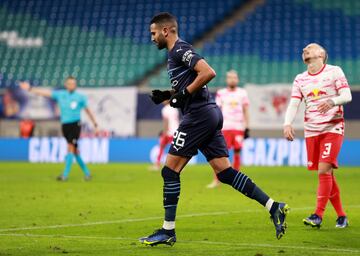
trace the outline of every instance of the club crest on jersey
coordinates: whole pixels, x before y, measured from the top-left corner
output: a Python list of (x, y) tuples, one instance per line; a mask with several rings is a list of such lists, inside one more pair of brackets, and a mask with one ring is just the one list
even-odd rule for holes
[(327, 95), (326, 91), (321, 90), (316, 88), (315, 90), (314, 88), (311, 92), (310, 91), (307, 95), (308, 98), (319, 99), (321, 96), (326, 95)]
[(77, 102), (76, 101), (72, 101), (70, 105), (71, 110), (72, 109), (76, 109), (77, 105)]
[(239, 104), (239, 102), (235, 100), (233, 100), (230, 102), (230, 105), (232, 108), (236, 108)]

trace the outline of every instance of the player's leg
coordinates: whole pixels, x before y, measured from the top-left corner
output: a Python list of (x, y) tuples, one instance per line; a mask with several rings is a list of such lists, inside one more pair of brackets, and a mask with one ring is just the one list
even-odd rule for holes
[(191, 158), (180, 156), (173, 155), (169, 153), (165, 163), (164, 169), (163, 167), (162, 171), (162, 175), (164, 183), (163, 190), (165, 216), (163, 226), (164, 229), (169, 230), (175, 230), (175, 225), (176, 211), (179, 198), (180, 194), (180, 173), (182, 169), (183, 169), (190, 159)]
[(241, 149), (234, 149), (233, 162), (233, 168), (237, 170), (240, 170), (241, 161), (240, 158)]
[(209, 159), (209, 163), (217, 175), (220, 181), (231, 186), (235, 189), (243, 194), (248, 197), (255, 200), (265, 207), (270, 211), (272, 207), (276, 208), (279, 204), (275, 202), (254, 183), (247, 175), (242, 172), (236, 170), (232, 167), (228, 158), (226, 157), (217, 157), (210, 160)]
[(332, 164), (324, 162), (320, 162), (319, 164), (318, 175), (318, 181), (317, 199), (317, 203), (315, 213), (318, 216), (322, 219), (328, 202), (331, 194), (333, 184), (332, 173)]
[[(228, 130), (223, 130), (222, 133), (224, 137), (226, 145), (229, 150), (232, 148), (233, 148), (234, 141), (234, 137), (232, 131)], [(218, 187), (221, 183), (218, 178), (215, 172), (214, 171), (214, 176), (213, 180), (209, 185), (208, 183), (207, 188), (211, 188), (210, 189)]]
[(223, 135), (220, 130), (222, 125), (222, 116), (220, 110), (214, 112), (217, 115), (219, 124), (218, 129), (216, 129), (209, 139), (204, 142), (200, 149), (213, 169), (220, 181), (231, 186), (238, 191), (250, 198), (255, 200), (268, 209), (273, 220), (276, 230), (276, 236), (279, 240), (285, 232), (286, 226), (285, 219), (288, 212), (289, 208), (285, 203), (280, 203), (276, 202), (265, 193), (244, 173), (234, 169), (231, 165), (228, 156), (227, 147)]
[(244, 138), (244, 132), (239, 130), (240, 131), (234, 131), (234, 147), (233, 164), (233, 168), (237, 170), (240, 170), (240, 166), (241, 162), (240, 158), (240, 154)]
[(348, 226), (349, 224), (347, 216), (343, 208), (340, 195), (340, 189), (337, 183), (334, 173), (333, 172), (332, 178), (333, 176), (333, 185), (330, 198), (330, 201), (334, 208), (337, 214), (338, 218), (337, 218), (335, 227), (338, 228), (344, 228)]
[(159, 150), (156, 161), (155, 165), (156, 169), (159, 169), (161, 164), (161, 159), (163, 155), (164, 150), (167, 144), (171, 143), (171, 140), (169, 140), (169, 136), (164, 134), (165, 135), (161, 135), (159, 141)]
[(278, 202), (275, 201), (271, 198), (264, 192), (244, 173), (239, 171), (232, 168), (229, 161), (227, 157), (223, 157), (221, 158), (215, 158), (209, 161), (210, 164), (216, 173), (220, 181), (231, 186), (236, 190), (248, 197), (258, 202), (266, 208), (269, 212), (275, 226), (276, 232), (276, 236), (279, 240), (284, 234), (287, 227), (286, 220), (286, 216), (290, 210), (287, 204)]
[(165, 212), (164, 220), (162, 228), (154, 232), (153, 234), (146, 237), (140, 238), (140, 242), (147, 245), (167, 244), (172, 245), (176, 242), (175, 229), (176, 210), (180, 194), (180, 173), (191, 158), (193, 156), (197, 154), (197, 145), (208, 131), (200, 126), (194, 126), (193, 123), (199, 120), (199, 116), (192, 117), (189, 114), (184, 117), (178, 129), (174, 134), (173, 141), (168, 153), (165, 164), (161, 172), (164, 184), (163, 187), (163, 204)]
[[(164, 181), (164, 197), (165, 219), (162, 229), (158, 230), (153, 234), (147, 237), (140, 239), (141, 242), (146, 244), (153, 245), (162, 243), (169, 244), (173, 243), (175, 239), (175, 220), (177, 203), (180, 193), (180, 182), (179, 173), (191, 158), (193, 156), (197, 154), (198, 149), (203, 150), (200, 145), (206, 145), (212, 138), (217, 130), (221, 135), (222, 119), (221, 111), (215, 106), (214, 107), (203, 111), (193, 112), (185, 115), (178, 129), (174, 134), (174, 138), (167, 157), (165, 165), (162, 170), (162, 174)], [(222, 136), (223, 146), (215, 152), (223, 156), (228, 156), (228, 152)]]
[(164, 220), (162, 228), (157, 230), (152, 234), (146, 237), (140, 238), (140, 242), (144, 244), (153, 246), (159, 244), (165, 244), (172, 245), (176, 242), (175, 227), (175, 223), (177, 206), (180, 194), (180, 173), (190, 159), (189, 157), (177, 156), (168, 153), (164, 167), (162, 169), (161, 174), (163, 178), (164, 183), (163, 188), (163, 204), (165, 212)]
[(63, 135), (67, 142), (67, 153), (64, 160), (65, 160), (65, 166), (62, 174), (57, 177), (57, 180), (60, 181), (66, 181), (68, 178), (71, 168), (73, 162), (74, 156), (76, 149), (72, 142), (72, 129), (71, 124), (62, 124), (62, 131)]
[(78, 141), (80, 137), (81, 130), (81, 126), (80, 122), (76, 122), (78, 123), (74, 123), (72, 130), (72, 144), (73, 144), (75, 148), (74, 155), (76, 160), (84, 174), (84, 178), (86, 182), (87, 181), (91, 180), (91, 176), (90, 171), (85, 163), (82, 158), (78, 149)]
[(158, 170), (160, 168), (161, 160), (165, 146), (164, 144), (160, 142), (159, 147), (159, 149), (155, 165), (155, 166)]
[(92, 179), (90, 171), (85, 163), (82, 158), (79, 151), (78, 150), (77, 148), (75, 155), (75, 158), (80, 167), (84, 174), (84, 180), (86, 181), (90, 181)]
[(220, 186), (221, 183), (218, 179), (215, 173), (214, 174), (212, 182), (207, 185), (206, 188), (212, 189), (217, 187)]
[(60, 181), (66, 181), (68, 178), (69, 174), (71, 170), (72, 162), (73, 164), (74, 154), (75, 150), (74, 145), (73, 145), (69, 143), (67, 146), (68, 150), (67, 152), (68, 152), (66, 156), (65, 157), (65, 166), (62, 174), (57, 177), (57, 180)]
[[(330, 133), (325, 133), (313, 139), (307, 140), (307, 146), (309, 143), (310, 149), (308, 146), (308, 159), (315, 157), (311, 162), (313, 161), (313, 165), (311, 169), (318, 167), (318, 179), (317, 204), (315, 213), (304, 220), (304, 224), (319, 228), (321, 225), (324, 212), (325, 212), (326, 206), (329, 200), (333, 200), (335, 209), (337, 209), (338, 217), (346, 217), (344, 218), (340, 218), (340, 222), (347, 226), (347, 219), (345, 214), (342, 209), (339, 192), (338, 194), (337, 191), (338, 187), (333, 173), (333, 169), (338, 167), (337, 162), (337, 157), (341, 147), (343, 136), (338, 134)], [(311, 153), (311, 145), (316, 150)]]
[[(320, 146), (320, 136), (312, 136), (314, 137), (310, 137), (306, 138), (307, 157), (308, 161), (307, 168), (312, 171), (318, 171), (319, 169)], [(315, 227), (320, 227), (322, 222), (322, 218), (315, 213), (311, 213), (309, 217), (303, 219), (303, 223), (310, 226)], [(318, 185), (318, 191), (320, 190)], [(319, 174), (318, 172), (318, 177), (320, 177)], [(320, 181), (319, 184), (320, 186)]]
[(331, 143), (331, 147), (329, 151), (329, 157), (327, 158), (328, 162), (332, 164), (332, 187), (329, 199), (334, 208), (336, 212), (338, 217), (336, 221), (336, 226), (334, 227), (340, 228), (344, 228), (348, 226), (348, 220), (345, 212), (342, 205), (340, 194), (340, 189), (336, 180), (335, 175), (335, 171), (338, 167), (337, 158), (341, 148), (343, 140), (343, 136), (338, 134), (329, 133), (325, 137), (327, 143)]

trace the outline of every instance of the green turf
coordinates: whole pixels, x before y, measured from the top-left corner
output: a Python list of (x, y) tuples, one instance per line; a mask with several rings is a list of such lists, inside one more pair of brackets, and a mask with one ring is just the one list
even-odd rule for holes
[(149, 247), (143, 246), (137, 242), (137, 238), (150, 233), (162, 224), (162, 180), (159, 172), (150, 172), (147, 165), (137, 164), (120, 164), (92, 165), (94, 179), (90, 182), (84, 182), (80, 171), (77, 166), (73, 169), (69, 181), (64, 183), (55, 182), (55, 178), (63, 166), (58, 164), (0, 163), (0, 255), (55, 255), (59, 254), (82, 255), (226, 255), (360, 255), (360, 193), (358, 189), (360, 171), (356, 168), (341, 168), (337, 176), (342, 190), (343, 201), (350, 219), (351, 226), (343, 231), (334, 228), (336, 216), (330, 204), (324, 218), (323, 226), (320, 230), (304, 227), (301, 220), (312, 212), (315, 201), (316, 176), (302, 168), (273, 167), (246, 167), (246, 173), (274, 198), (288, 202), (292, 209), (288, 219), (289, 228), (287, 233), (280, 241), (276, 240), (274, 228), (270, 222), (268, 213), (254, 201), (247, 198), (225, 185), (215, 190), (209, 190), (204, 187), (212, 179), (212, 174), (208, 166), (188, 166), (182, 176), (182, 189), (178, 211), (177, 232), (178, 242), (172, 247), (165, 246)]

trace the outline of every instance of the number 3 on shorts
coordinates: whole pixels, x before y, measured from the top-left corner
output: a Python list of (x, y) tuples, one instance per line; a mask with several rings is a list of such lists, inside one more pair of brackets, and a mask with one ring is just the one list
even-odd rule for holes
[(176, 130), (174, 134), (173, 138), (174, 136), (173, 144), (175, 144), (175, 146), (179, 147), (183, 147), (185, 143), (185, 139), (184, 137), (188, 134), (186, 133), (177, 131)]
[(322, 158), (326, 158), (330, 156), (330, 154), (332, 143), (326, 143), (324, 144), (325, 148), (325, 149), (322, 154)]

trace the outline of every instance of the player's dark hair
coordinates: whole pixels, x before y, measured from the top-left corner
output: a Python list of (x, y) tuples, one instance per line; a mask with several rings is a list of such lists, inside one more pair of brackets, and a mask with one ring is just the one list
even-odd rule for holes
[(150, 24), (158, 24), (162, 25), (166, 24), (170, 24), (173, 25), (177, 30), (178, 24), (177, 26), (177, 21), (176, 17), (171, 14), (167, 12), (161, 12), (157, 14), (151, 19)]

